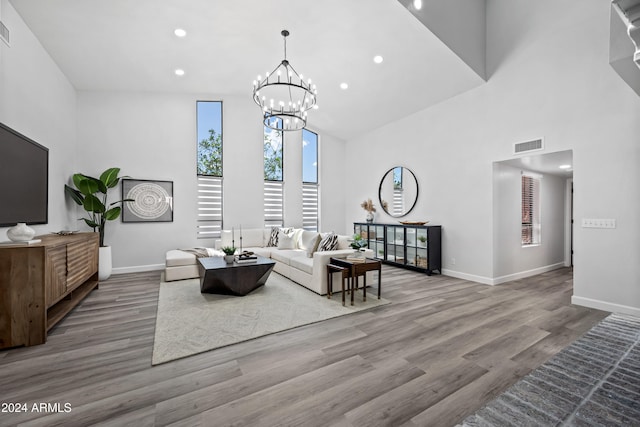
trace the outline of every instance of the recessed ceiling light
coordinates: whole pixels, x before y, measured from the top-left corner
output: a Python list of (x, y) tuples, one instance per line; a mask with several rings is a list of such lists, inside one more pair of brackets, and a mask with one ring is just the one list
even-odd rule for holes
[(318, 104), (315, 104), (312, 108), (316, 110), (320, 108), (319, 107)]
[(383, 57), (379, 55), (375, 55), (377, 56), (374, 56), (373, 61), (377, 64), (379, 64), (383, 62)]
[(562, 169), (570, 169), (572, 166), (568, 164), (563, 164), (565, 165), (560, 165), (559, 168)]
[(348, 84), (343, 82), (343, 83), (340, 84), (340, 88), (344, 90), (348, 89)]
[(185, 37), (187, 33), (186, 32), (184, 29), (178, 28), (174, 30), (174, 34), (178, 37)]
[(179, 76), (183, 76), (185, 73), (186, 72), (182, 69), (175, 69), (174, 71), (175, 75)]
[(414, 8), (418, 10), (420, 10), (422, 7), (422, 0), (414, 0), (413, 3)]

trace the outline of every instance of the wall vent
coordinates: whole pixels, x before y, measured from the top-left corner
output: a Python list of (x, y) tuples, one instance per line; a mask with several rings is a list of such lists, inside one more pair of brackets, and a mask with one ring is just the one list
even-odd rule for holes
[(9, 39), (10, 34), (9, 30), (0, 20), (0, 39), (5, 42), (9, 47), (10, 45), (10, 37)]
[(543, 139), (537, 139), (529, 141), (517, 143), (514, 144), (514, 154), (520, 154), (526, 152), (542, 150), (544, 149)]

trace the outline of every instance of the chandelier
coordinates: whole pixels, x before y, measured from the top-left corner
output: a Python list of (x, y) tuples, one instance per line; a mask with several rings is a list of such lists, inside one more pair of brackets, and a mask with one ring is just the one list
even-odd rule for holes
[(264, 125), (270, 129), (284, 131), (302, 130), (306, 125), (307, 113), (316, 103), (317, 89), (310, 79), (304, 80), (303, 76), (297, 73), (286, 58), (286, 38), (290, 33), (284, 29), (281, 33), (284, 39), (284, 59), (274, 70), (263, 78), (259, 75), (253, 82), (253, 100), (262, 108), (264, 119)]

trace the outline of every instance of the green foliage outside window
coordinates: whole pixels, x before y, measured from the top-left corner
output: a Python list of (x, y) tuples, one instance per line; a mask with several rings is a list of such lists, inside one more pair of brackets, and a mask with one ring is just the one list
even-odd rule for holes
[(222, 175), (222, 135), (217, 133), (214, 129), (209, 129), (209, 137), (198, 142), (198, 175), (216, 176), (221, 177)]
[(264, 180), (275, 181), (283, 181), (283, 156), (282, 133), (283, 132), (265, 128), (264, 139)]

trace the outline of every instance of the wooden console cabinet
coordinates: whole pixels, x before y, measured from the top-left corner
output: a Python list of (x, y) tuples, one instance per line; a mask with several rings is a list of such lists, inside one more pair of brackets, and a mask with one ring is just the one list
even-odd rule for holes
[(40, 236), (41, 242), (29, 245), (23, 244), (0, 245), (0, 348), (43, 344), (46, 340), (47, 332), (81, 301), (87, 295), (98, 286), (98, 260), (99, 234), (90, 232), (64, 236), (52, 235)]

